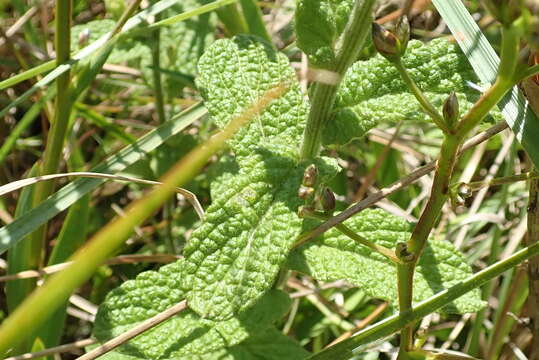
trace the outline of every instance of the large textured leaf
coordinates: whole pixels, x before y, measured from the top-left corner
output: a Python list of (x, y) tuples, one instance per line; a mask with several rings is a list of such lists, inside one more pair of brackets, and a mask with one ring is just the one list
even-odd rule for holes
[[(192, 311), (187, 310), (144, 333), (118, 348), (115, 352), (141, 359), (163, 359), (184, 358), (190, 356), (200, 356), (230, 347), (243, 341), (253, 333), (263, 332), (274, 321), (283, 315), (290, 303), (288, 296), (282, 292), (272, 289), (247, 311), (226, 321), (218, 322), (202, 318)], [(127, 281), (118, 288), (109, 293), (105, 301), (100, 307), (95, 322), (94, 335), (102, 342), (119, 335), (146, 319), (158, 314), (183, 299), (185, 295), (180, 286), (182, 268), (185, 263), (181, 260), (176, 263), (164, 266), (158, 271), (149, 271), (142, 273), (134, 280)]]
[(296, 342), (283, 334), (275, 328), (270, 328), (260, 334), (256, 334), (245, 341), (235, 346), (228, 349), (224, 349), (216, 353), (207, 356), (202, 359), (207, 360), (211, 360), (215, 359), (224, 360), (251, 360), (255, 359), (262, 360), (297, 360), (306, 359), (310, 354), (305, 350)]
[(200, 60), (197, 83), (206, 101), (206, 106), (219, 126), (224, 126), (230, 118), (255, 101), (265, 90), (284, 82), (290, 87), (286, 94), (272, 103), (265, 112), (241, 130), (229, 143), (236, 156), (239, 170), (236, 174), (226, 177), (226, 187), (221, 187), (207, 211), (205, 222), (194, 232), (184, 251), (186, 263), (182, 285), (186, 291), (190, 307), (202, 316), (217, 319), (225, 319), (251, 306), (271, 285), (290, 248), (301, 229), (301, 220), (295, 215), (300, 202), (296, 194), (302, 178), (304, 165), (298, 164), (298, 148), (307, 112), (307, 106), (300, 91), (295, 75), (284, 55), (276, 53), (271, 47), (251, 37), (241, 36), (215, 42)]
[[(255, 359), (260, 360), (297, 360), (306, 359), (310, 354), (299, 345), (299, 344), (276, 329), (271, 327), (259, 334), (254, 334), (244, 341), (239, 344), (213, 352), (204, 354), (187, 354), (175, 359), (190, 360), (251, 360)], [(141, 357), (126, 355), (116, 350), (99, 357), (99, 360), (137, 360), (146, 359)], [(87, 349), (90, 350), (96, 346), (92, 346)]]
[[(344, 279), (362, 288), (365, 292), (374, 297), (384, 299), (397, 305), (396, 267), (385, 257), (355, 242), (335, 229), (331, 229), (317, 241), (306, 245), (291, 254), (289, 264), (290, 268), (309, 274), (318, 280), (329, 281)], [(418, 264), (414, 280), (414, 303), (423, 300), (446, 288), (450, 287), (472, 275), (472, 271), (461, 254), (447, 241), (430, 240)], [(396, 243), (407, 241), (411, 234), (411, 225), (404, 220), (379, 209), (367, 209), (344, 223), (366, 239), (394, 250)], [(485, 304), (481, 301), (479, 289), (475, 289), (444, 308), (443, 312), (460, 313), (479, 311)]]
[[(423, 112), (419, 104), (402, 80), (395, 67), (382, 56), (378, 55), (368, 60), (356, 62), (347, 72), (342, 82), (337, 96), (334, 121), (328, 122), (329, 130), (324, 132), (324, 143), (329, 144), (345, 144), (354, 138), (361, 137), (367, 131), (381, 122), (414, 121), (430, 121), (428, 115)], [(439, 109), (451, 91), (455, 91), (459, 100), (461, 112), (467, 111), (479, 97), (480, 93), (471, 87), (471, 83), (477, 84), (478, 80), (464, 55), (457, 46), (443, 39), (436, 39), (426, 44), (414, 40), (409, 42), (407, 51), (402, 60), (410, 75), (432, 103)]]
[(295, 19), (297, 42), (298, 47), (308, 55), (311, 65), (324, 68), (330, 66), (334, 63), (337, 41), (344, 29), (354, 2), (351, 0), (300, 0), (297, 4), (295, 15)]

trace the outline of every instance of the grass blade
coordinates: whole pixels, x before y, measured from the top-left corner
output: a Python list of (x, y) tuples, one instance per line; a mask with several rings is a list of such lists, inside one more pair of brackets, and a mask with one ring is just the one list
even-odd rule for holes
[[(83, 196), (103, 183), (104, 179), (85, 179), (76, 180), (62, 188), (38, 206), (16, 220), (0, 229), (0, 254), (5, 251), (38, 227), (71, 205)], [(207, 111), (201, 103), (193, 106), (169, 121), (142, 137), (135, 143), (126, 147), (91, 170), (92, 172), (111, 173), (117, 173), (122, 171), (130, 165), (145, 157), (147, 153), (155, 149), (169, 138), (182, 130), (204, 115)]]
[(165, 174), (162, 178), (163, 185), (155, 188), (140, 199), (129, 205), (126, 211), (126, 216), (115, 218), (104, 227), (82, 248), (71, 259), (73, 263), (67, 269), (54, 275), (42, 286), (35, 291), (18, 307), (16, 311), (3, 322), (0, 328), (0, 354), (4, 355), (8, 350), (22, 341), (38, 327), (68, 298), (72, 291), (83, 283), (94, 273), (95, 269), (114, 253), (117, 248), (131, 235), (135, 226), (139, 225), (156, 210), (173, 194), (175, 189), (193, 178), (207, 162), (210, 157), (224, 145), (226, 141), (253, 118), (260, 114), (273, 100), (281, 96), (287, 88), (281, 85), (268, 91), (258, 100), (233, 119), (229, 123), (223, 130), (192, 150)]
[[(453, 34), (462, 50), (466, 55), (481, 82), (490, 83), (495, 79), (499, 62), (498, 56), (467, 10), (462, 1), (458, 0), (453, 1), (433, 0), (435, 6)], [(539, 120), (516, 85), (511, 92), (506, 95), (498, 105), (506, 121), (514, 133), (517, 139), (529, 155), (536, 167), (539, 166), (539, 129)]]

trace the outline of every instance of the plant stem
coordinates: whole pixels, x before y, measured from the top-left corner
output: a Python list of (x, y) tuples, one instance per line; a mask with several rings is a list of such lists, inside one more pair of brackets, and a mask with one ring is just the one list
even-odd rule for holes
[[(528, 260), (528, 273), (529, 289), (528, 306), (530, 310), (531, 323), (530, 327), (532, 335), (532, 351), (528, 359), (535, 360), (539, 359), (539, 257), (535, 256)], [(530, 183), (528, 209), (528, 227), (527, 246), (539, 243), (539, 179), (533, 179)]]
[(319, 154), (321, 143), (322, 131), (326, 123), (331, 117), (338, 86), (348, 67), (356, 60), (358, 55), (362, 48), (371, 26), (372, 12), (372, 8), (375, 2), (374, 0), (356, 0), (350, 19), (339, 42), (339, 46), (334, 64), (328, 70), (335, 73), (338, 80), (335, 84), (325, 84), (317, 82), (313, 86), (311, 99), (311, 108), (305, 130), (301, 153), (301, 159), (311, 159)]
[(429, 101), (415, 82), (411, 77), (406, 69), (402, 63), (401, 59), (399, 58), (393, 62), (393, 63), (396, 68), (401, 76), (402, 79), (420, 104), (423, 109), (432, 119), (437, 126), (445, 133), (449, 132), (449, 131), (443, 117)]
[[(449, 191), (449, 184), (456, 161), (458, 150), (464, 138), (488, 113), (514, 84), (512, 79), (516, 65), (516, 61), (501, 59), (500, 73), (505, 75), (497, 77), (496, 81), (481, 97), (463, 117), (456, 129), (446, 132), (444, 141), (442, 145), (429, 200), (417, 223), (407, 244), (407, 249), (413, 256), (413, 260), (408, 266), (401, 266), (397, 268), (397, 274), (399, 293), (399, 312), (407, 311), (412, 307), (413, 291), (413, 278), (416, 264), (426, 245), (428, 237), (437, 220), (443, 206), (448, 197)], [(410, 326), (402, 332), (401, 345), (399, 354), (403, 354), (412, 348), (412, 327)], [(510, 41), (516, 41), (514, 34), (510, 28), (510, 34), (504, 37), (502, 43), (502, 56), (515, 56), (510, 51), (514, 46)]]
[(268, 32), (262, 17), (262, 13), (255, 0), (240, 0), (240, 3), (245, 20), (247, 23), (249, 28), (249, 32), (262, 38), (268, 42), (268, 43), (272, 44), (272, 39)]
[[(394, 263), (399, 263), (402, 261), (398, 259), (393, 250), (377, 244), (368, 240), (356, 233), (351, 229), (347, 226), (343, 224), (338, 224), (334, 227), (342, 233), (358, 243), (371, 249), (385, 256)], [(315, 212), (312, 211), (308, 212), (304, 212), (304, 216), (315, 219), (325, 221), (329, 219), (330, 216)], [(295, 244), (294, 248), (298, 247), (298, 246), (302, 244)]]
[(237, 3), (232, 3), (216, 10), (220, 21), (222, 22), (225, 28), (225, 31), (228, 36), (233, 36), (239, 34), (249, 34), (249, 29), (247, 23), (241, 11), (239, 11)]
[(471, 182), (466, 185), (473, 191), (475, 191), (485, 187), (496, 186), (505, 184), (509, 184), (520, 181), (529, 180), (535, 180), (539, 178), (539, 174), (532, 172), (527, 172), (527, 173), (516, 175), (506, 176), (492, 179), (492, 180), (487, 182), (481, 181)]
[(345, 358), (349, 358), (361, 352), (360, 346), (386, 337), (445, 306), (466, 293), (478, 287), (528, 259), (539, 254), (539, 243), (536, 243), (515, 253), (509, 257), (494, 264), (478, 272), (467, 279), (448, 289), (446, 289), (431, 297), (421, 302), (414, 307), (408, 310), (385, 319), (347, 339), (319, 353), (312, 356), (311, 359), (322, 360), (328, 360)]
[[(39, 174), (44, 175), (57, 172), (58, 167), (62, 156), (62, 151), (70, 115), (70, 99), (69, 88), (71, 79), (69, 70), (60, 75), (56, 80), (56, 95), (54, 115), (54, 119), (48, 134), (44, 156), (44, 158)], [(56, 67), (70, 60), (70, 38), (71, 34), (70, 30), (71, 22), (72, 4), (71, 0), (57, 0), (56, 5), (55, 33)], [(28, 268), (37, 268), (43, 265), (43, 245), (46, 229), (46, 224), (39, 228), (28, 238), (30, 249), (28, 256), (27, 263)], [(33, 207), (37, 206), (52, 193), (54, 186), (54, 182), (44, 182), (36, 184), (33, 199)]]

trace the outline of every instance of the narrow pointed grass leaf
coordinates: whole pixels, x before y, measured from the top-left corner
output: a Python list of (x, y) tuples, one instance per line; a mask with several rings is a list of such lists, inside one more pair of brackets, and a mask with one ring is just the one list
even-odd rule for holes
[(267, 90), (242, 112), (233, 118), (223, 130), (195, 148), (173, 166), (161, 179), (163, 185), (155, 188), (127, 207), (125, 216), (113, 219), (91, 238), (84, 247), (79, 249), (71, 258), (72, 262), (68, 268), (50, 277), (43, 286), (36, 289), (0, 326), (0, 354), (4, 355), (10, 349), (22, 342), (48, 319), (48, 317), (66, 301), (74, 290), (85, 282), (105, 260), (113, 254), (117, 249), (132, 233), (134, 228), (138, 226), (167, 201), (174, 192), (175, 188), (184, 184), (192, 179), (207, 163), (208, 159), (224, 146), (225, 142), (229, 139), (250, 121), (261, 113), (275, 100), (280, 98), (288, 88), (280, 82), (278, 85)]
[[(433, 0), (433, 3), (447, 24), (461, 48), (466, 55), (481, 82), (490, 83), (495, 79), (499, 62), (498, 56), (464, 5), (461, 0), (450, 1), (440, 0)], [(525, 150), (537, 168), (539, 164), (539, 120), (516, 85), (502, 100), (498, 105), (506, 121)]]
[[(10, 87), (22, 81), (26, 80), (46, 71), (53, 70), (45, 76), (24, 93), (5, 107), (4, 109), (0, 110), (0, 117), (4, 116), (12, 108), (19, 105), (37, 91), (47, 86), (59, 76), (70, 69), (81, 60), (91, 55), (100, 49), (109, 42), (111, 33), (107, 33), (96, 41), (84, 48), (74, 55), (70, 61), (55, 68), (55, 63), (52, 61), (0, 82), (0, 90)], [(147, 24), (148, 17), (158, 14), (176, 4), (178, 0), (162, 0), (157, 3), (138, 13), (129, 19), (122, 28), (121, 32), (126, 33), (131, 30), (140, 25)], [(189, 18), (214, 9), (232, 1), (233, 0), (217, 0), (213, 6), (205, 6), (204, 11), (196, 10), (189, 11), (189, 16), (180, 14), (179, 20), (169, 21), (171, 23)], [(167, 23), (163, 23), (160, 25), (167, 25)]]
[[(75, 180), (62, 188), (38, 206), (6, 226), (0, 228), (0, 253), (4, 252), (38, 227), (71, 205), (83, 196), (103, 183), (106, 179), (91, 179), (85, 178)], [(94, 172), (109, 173), (117, 173), (122, 171), (139, 160), (145, 157), (147, 153), (155, 149), (172, 136), (184, 129), (202, 116), (207, 112), (202, 104), (197, 104), (159, 127), (140, 138), (137, 142), (124, 148), (116, 154), (112, 155), (99, 165), (90, 170)]]

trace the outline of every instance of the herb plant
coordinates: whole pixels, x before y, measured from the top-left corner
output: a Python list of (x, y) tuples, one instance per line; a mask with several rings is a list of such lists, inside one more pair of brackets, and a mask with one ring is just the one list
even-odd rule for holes
[[(501, 24), (500, 62), (495, 80), (483, 85), (460, 47), (444, 38), (427, 41), (411, 40), (407, 16), (400, 17), (391, 31), (373, 22), (374, 0), (297, 0), (295, 8), (295, 43), (308, 59), (311, 84), (305, 94), (287, 55), (277, 49), (263, 25), (261, 14), (253, 1), (186, 2), (183, 6), (162, 0), (144, 11), (157, 18), (140, 30), (120, 31), (139, 2), (124, 8), (112, 0), (114, 18), (75, 27), (61, 39), (59, 32), (69, 28), (70, 1), (59, 0), (57, 9), (68, 20), (57, 19), (57, 43), (78, 43), (83, 53), (85, 42), (105, 41), (106, 45), (87, 60), (60, 70), (70, 58), (70, 48), (58, 48), (56, 89), (55, 125), (64, 127), (49, 134), (44, 164), (34, 168), (30, 176), (56, 173), (67, 130), (72, 131), (71, 112), (82, 114), (103, 128), (110, 137), (130, 145), (93, 169), (93, 173), (125, 171), (141, 164), (147, 172), (159, 175), (171, 168), (161, 179), (162, 184), (129, 206), (125, 215), (103, 226), (85, 247), (69, 241), (78, 228), (85, 228), (89, 213), (89, 192), (105, 180), (78, 179), (45, 200), (54, 189), (51, 181), (24, 188), (17, 205), (16, 220), (0, 230), (3, 250), (9, 249), (8, 262), (12, 273), (42, 265), (47, 220), (73, 204), (49, 260), (50, 265), (72, 259), (73, 266), (50, 278), (37, 290), (35, 280), (15, 281), (6, 287), (9, 315), (0, 328), (0, 352), (25, 352), (42, 342), (51, 347), (60, 341), (67, 299), (72, 291), (86, 281), (107, 258), (111, 257), (135, 228), (164, 204), (163, 218), (169, 222), (175, 207), (164, 202), (180, 187), (188, 183), (202, 190), (208, 182), (211, 202), (200, 219), (187, 222), (193, 230), (184, 244), (170, 239), (176, 235), (170, 227), (165, 230), (167, 251), (181, 258), (156, 270), (140, 271), (107, 294), (96, 313), (92, 333), (99, 344), (90, 346), (82, 359), (274, 359), (304, 359), (370, 358), (366, 348), (398, 332), (398, 359), (470, 358), (424, 347), (425, 337), (417, 321), (434, 312), (447, 316), (482, 312), (487, 304), (483, 284), (539, 253), (539, 243), (533, 243), (476, 273), (459, 247), (433, 232), (446, 205), (461, 206), (482, 183), (458, 181), (460, 153), (503, 129), (499, 124), (469, 140), (474, 130), (503, 120), (506, 115), (495, 106), (520, 81), (539, 72), (518, 54), (521, 41), (529, 41), (536, 18), (532, 7), (522, 3), (487, 1), (488, 8)], [(442, 141), (435, 163), (418, 168), (423, 175), (434, 169), (434, 177), (416, 222), (381, 208), (367, 208), (420, 177), (413, 175), (349, 207), (335, 194), (344, 169), (336, 154), (364, 140), (371, 129), (408, 123), (429, 127)], [(352, 297), (384, 300), (393, 314), (372, 327), (358, 332), (354, 325), (331, 314), (326, 303), (312, 302), (324, 311), (328, 322), (353, 335), (327, 348), (305, 346), (287, 335), (299, 305), (286, 290), (294, 273), (325, 284), (344, 280), (350, 289), (360, 289)], [(138, 140), (90, 109), (82, 101), (106, 61), (139, 66), (142, 79), (154, 88), (156, 112), (161, 126)], [(184, 143), (172, 143), (178, 133), (208, 113), (204, 124), (198, 124), (199, 136), (173, 167), (175, 153)], [(164, 99), (196, 91), (204, 102), (172, 117), (173, 105), (165, 109)], [(216, 9), (227, 36), (214, 40), (217, 18), (202, 13)], [(77, 152), (69, 162), (70, 172), (83, 169), (82, 153)], [(536, 179), (536, 173), (531, 172), (498, 182)], [(202, 180), (194, 177), (216, 153)], [(144, 156), (162, 144), (160, 152), (143, 164)], [(56, 325), (47, 330), (46, 319), (52, 316)], [(23, 326), (32, 327), (25, 339), (20, 330)], [(493, 344), (490, 359), (501, 351)], [(472, 343), (470, 353), (475, 356), (478, 348)], [(179, 14), (201, 15), (195, 20)], [(212, 136), (210, 123), (220, 130)]]

